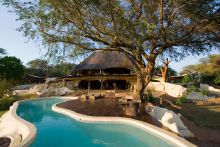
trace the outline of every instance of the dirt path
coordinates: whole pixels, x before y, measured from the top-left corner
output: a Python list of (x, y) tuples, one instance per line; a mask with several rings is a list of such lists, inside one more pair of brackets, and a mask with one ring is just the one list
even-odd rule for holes
[(187, 119), (183, 117), (181, 118), (183, 122), (188, 128), (195, 136), (195, 138), (190, 138), (186, 139), (193, 143), (199, 146), (200, 147), (219, 147), (220, 145), (220, 129), (215, 129), (215, 130), (213, 129), (198, 127), (192, 122)]

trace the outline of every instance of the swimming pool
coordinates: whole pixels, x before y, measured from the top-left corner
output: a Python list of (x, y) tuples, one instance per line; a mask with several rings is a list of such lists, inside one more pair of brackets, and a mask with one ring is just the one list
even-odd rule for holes
[(29, 100), (20, 102), (17, 111), (18, 116), (34, 124), (37, 129), (37, 133), (36, 138), (30, 146), (33, 147), (95, 147), (102, 147), (106, 146), (111, 147), (143, 147), (152, 147), (152, 146), (156, 147), (161, 146), (166, 147), (175, 146), (171, 143), (150, 133), (129, 125), (112, 123), (86, 123), (80, 122), (64, 115), (54, 112), (51, 108), (53, 104), (58, 103), (64, 101), (64, 100), (57, 98), (49, 98), (47, 99), (43, 99)]

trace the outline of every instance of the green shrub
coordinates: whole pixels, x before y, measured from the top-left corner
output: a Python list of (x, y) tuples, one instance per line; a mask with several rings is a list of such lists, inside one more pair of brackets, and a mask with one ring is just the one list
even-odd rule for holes
[(149, 102), (154, 103), (156, 102), (156, 98), (152, 96), (150, 97), (149, 98)]
[(214, 83), (216, 77), (212, 75), (204, 74), (202, 74), (201, 81), (201, 83), (208, 84), (209, 84), (209, 85)]
[(187, 88), (187, 95), (192, 92), (199, 92), (199, 88), (192, 84), (192, 86), (191, 84), (189, 88)]
[(215, 78), (214, 83), (218, 85), (220, 85), (220, 75), (217, 75)]
[(153, 96), (151, 91), (149, 90), (148, 89), (148, 94), (146, 99), (144, 100), (152, 103), (155, 103), (156, 102), (156, 98)]
[(193, 80), (193, 79), (191, 75), (187, 74), (188, 75), (185, 75), (182, 81), (183, 84), (187, 84), (194, 81)]
[(200, 91), (202, 95), (208, 95), (208, 90), (204, 90), (204, 89)]
[(179, 97), (176, 101), (176, 105), (177, 105), (181, 106), (182, 104), (182, 103), (186, 102), (187, 98), (186, 96), (183, 96)]
[(1, 99), (0, 100), (0, 110), (5, 110), (9, 108), (16, 100), (15, 98), (11, 97), (5, 97)]
[(12, 86), (13, 85), (9, 82), (5, 80), (0, 80), (0, 97), (1, 99), (6, 92), (7, 94), (7, 92)]

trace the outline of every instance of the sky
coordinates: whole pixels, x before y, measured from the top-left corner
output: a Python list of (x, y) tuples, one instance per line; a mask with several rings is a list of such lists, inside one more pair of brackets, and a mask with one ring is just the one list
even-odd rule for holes
[[(18, 58), (20, 58), (24, 65), (29, 61), (30, 61), (37, 58), (43, 58), (44, 54), (46, 53), (46, 49), (42, 48), (39, 47), (40, 42), (32, 41), (33, 40), (28, 41), (28, 39), (23, 36), (22, 32), (19, 32), (15, 30), (20, 26), (20, 22), (15, 21), (16, 17), (17, 16), (13, 13), (9, 12), (7, 8), (1, 5), (0, 6), (0, 16), (1, 20), (0, 25), (0, 48), (6, 49), (8, 57), (9, 56), (15, 56)], [(179, 62), (172, 61), (169, 66), (179, 72), (181, 71), (183, 67), (192, 64), (197, 64), (200, 58), (203, 58), (208, 56), (206, 55), (202, 55), (198, 56), (189, 56), (185, 58)], [(210, 53), (212, 54), (216, 53), (215, 54), (219, 53), (219, 51), (214, 51)]]

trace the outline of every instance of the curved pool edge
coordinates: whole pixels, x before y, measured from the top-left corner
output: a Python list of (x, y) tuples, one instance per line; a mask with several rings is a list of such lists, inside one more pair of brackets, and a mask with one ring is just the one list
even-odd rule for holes
[[(19, 103), (25, 101), (36, 100), (46, 98), (54, 98), (54, 96), (52, 97), (38, 97), (30, 99), (26, 99), (14, 102), (12, 106), (10, 108), (7, 115), (8, 115), (14, 120), (10, 120), (13, 121), (13, 125), (16, 125), (16, 131), (13, 133), (18, 133), (22, 135), (22, 138), (20, 143), (18, 144), (10, 144), (10, 146), (23, 147), (27, 147), (34, 141), (36, 137), (37, 131), (36, 127), (31, 123), (23, 119), (17, 115), (17, 109), (19, 105)], [(56, 96), (67, 101), (76, 99), (79, 97), (64, 97)]]
[(31, 123), (19, 117), (16, 112), (20, 102), (25, 100), (21, 100), (21, 101), (14, 102), (12, 106), (10, 108), (9, 115), (11, 115), (14, 120), (13, 124), (18, 126), (18, 133), (22, 135), (22, 139), (20, 144), (14, 145), (17, 146), (26, 147), (30, 145), (34, 140), (35, 139), (37, 130), (36, 130), (35, 126)]
[(70, 117), (81, 122), (86, 122), (90, 123), (101, 122), (116, 123), (120, 123), (129, 125), (140, 128), (146, 131), (153, 133), (153, 134), (158, 135), (166, 140), (170, 141), (174, 144), (181, 147), (195, 147), (197, 146), (180, 137), (165, 130), (145, 122), (129, 118), (121, 117), (102, 117), (90, 116), (82, 114), (63, 108), (57, 106), (58, 102), (57, 104), (52, 105), (52, 110), (58, 113), (60, 113)]

